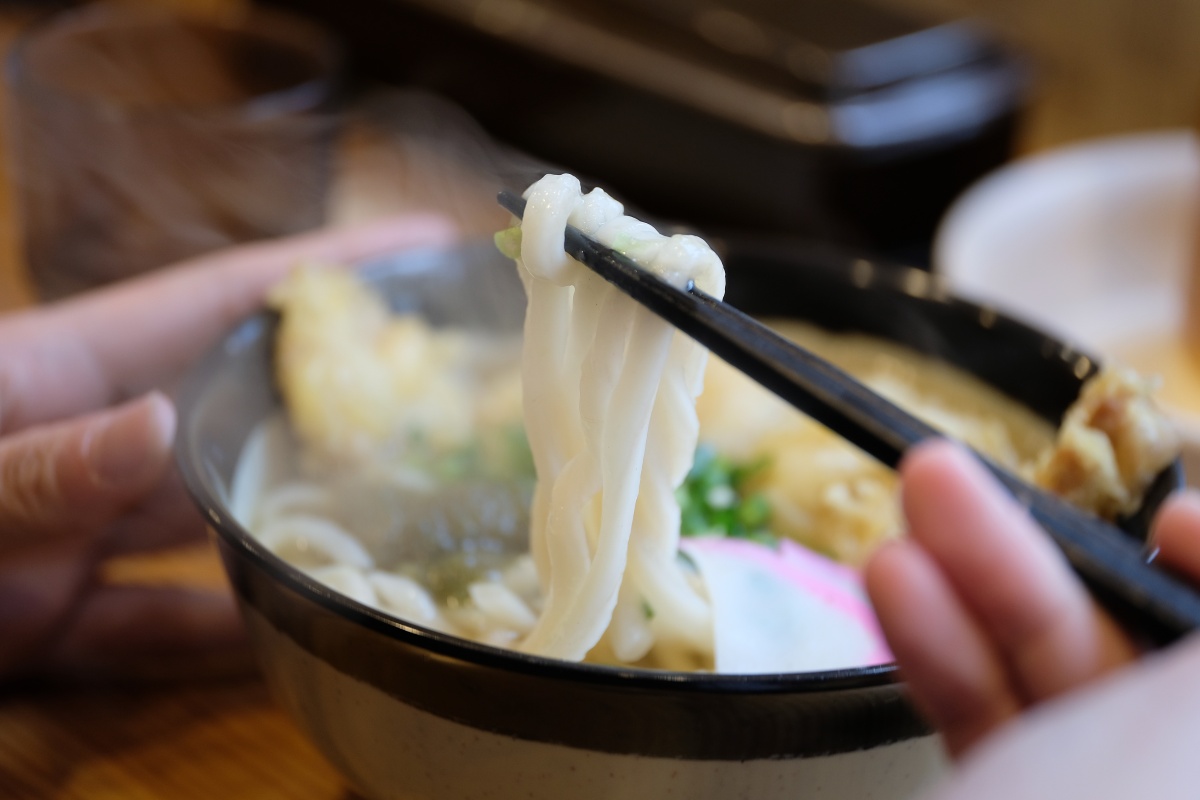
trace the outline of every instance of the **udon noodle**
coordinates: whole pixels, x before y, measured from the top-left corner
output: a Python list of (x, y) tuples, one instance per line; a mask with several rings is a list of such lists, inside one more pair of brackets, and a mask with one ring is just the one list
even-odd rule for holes
[[(855, 570), (881, 540), (900, 531), (896, 475), (721, 362), (708, 368), (706, 351), (565, 255), (562, 235), (568, 222), (679, 286), (690, 280), (715, 297), (724, 294), (721, 261), (695, 236), (663, 237), (598, 189), (585, 195), (571, 176), (549, 176), (529, 189), (524, 222), (497, 240), (516, 261), (527, 299), (523, 336), (433, 326), (417, 314), (396, 315), (355, 277), (337, 270), (298, 270), (272, 296), (281, 316), (275, 363), (287, 412), (263, 422), (246, 443), (230, 493), (233, 513), (265, 546), (339, 593), (413, 623), (485, 643), (557, 658), (675, 669), (785, 671), (856, 666), (888, 659)], [(778, 330), (850, 372), (882, 394), (1009, 468), (1106, 512), (1127, 510), (1178, 447), (1149, 401), (1149, 384), (1114, 370), (1090, 382), (1055, 445), (1052, 427), (971, 376), (890, 343), (860, 336), (831, 335), (802, 324), (781, 321)]]
[[(583, 659), (607, 631), (613, 656), (626, 663), (643, 658), (653, 645), (679, 644), (711, 653), (711, 620), (705, 597), (687, 577), (678, 558), (680, 511), (675, 492), (689, 471), (699, 435), (694, 402), (701, 389), (707, 353), (694, 342), (565, 255), (563, 240), (566, 223), (634, 258), (643, 268), (681, 287), (689, 281), (718, 299), (724, 292), (724, 272), (718, 257), (695, 236), (662, 237), (650, 226), (622, 214), (622, 206), (599, 189), (582, 196), (577, 179), (566, 175), (546, 177), (530, 188), (521, 233), (519, 268), (528, 296), (522, 365), (525, 421), (538, 477), (533, 503), (531, 550), (545, 589), (545, 609), (521, 647), (527, 651), (574, 660)], [(647, 604), (656, 610), (651, 619), (643, 611)]]

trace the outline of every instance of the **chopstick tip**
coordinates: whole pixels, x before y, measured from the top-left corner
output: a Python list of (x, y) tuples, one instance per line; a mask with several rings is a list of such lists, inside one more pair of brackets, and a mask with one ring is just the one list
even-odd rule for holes
[(507, 189), (503, 189), (497, 193), (497, 202), (503, 207), (518, 217), (522, 217), (526, 203), (524, 199), (517, 194)]

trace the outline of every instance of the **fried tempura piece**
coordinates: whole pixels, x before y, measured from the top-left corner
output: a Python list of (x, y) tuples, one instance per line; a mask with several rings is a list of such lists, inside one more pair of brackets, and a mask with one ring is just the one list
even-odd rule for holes
[(294, 427), (307, 444), (324, 455), (340, 460), (362, 457), (376, 448), (403, 446), (402, 438), (419, 434), (428, 444), (445, 448), (467, 441), (473, 430), (472, 383), (468, 344), (463, 336), (433, 329), (417, 315), (393, 316), (382, 299), (351, 274), (338, 270), (308, 267), (296, 270), (270, 294), (269, 303), (282, 314), (276, 342), (276, 376)]
[(1181, 443), (1178, 435), (1151, 398), (1155, 383), (1126, 368), (1112, 367), (1103, 370), (1085, 384), (1079, 398), (1067, 411), (1054, 446), (1043, 455), (1035, 472), (1035, 482), (1078, 506), (1110, 519), (1135, 512), (1154, 477), (1179, 454)]

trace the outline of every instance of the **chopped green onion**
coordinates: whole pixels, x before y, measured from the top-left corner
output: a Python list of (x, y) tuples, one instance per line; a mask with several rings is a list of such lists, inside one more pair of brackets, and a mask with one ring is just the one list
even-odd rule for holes
[(494, 236), (494, 241), (497, 248), (504, 256), (512, 259), (516, 259), (520, 256), (521, 248), (521, 227), (516, 226), (497, 232)]
[(762, 459), (740, 465), (719, 454), (710, 446), (702, 444), (697, 449), (692, 468), (676, 495), (681, 507), (681, 533), (685, 536), (722, 536), (748, 539), (770, 544), (776, 543), (767, 527), (770, 517), (770, 506), (764, 494), (749, 491), (748, 483), (766, 467), (769, 461)]

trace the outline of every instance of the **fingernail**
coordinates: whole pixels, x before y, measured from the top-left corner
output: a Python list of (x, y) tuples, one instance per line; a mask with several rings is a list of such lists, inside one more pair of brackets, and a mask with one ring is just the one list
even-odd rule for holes
[(85, 446), (85, 457), (90, 472), (96, 484), (107, 488), (139, 486), (160, 474), (171, 450), (175, 427), (175, 411), (169, 400), (159, 392), (153, 392), (116, 410), (89, 436)]

